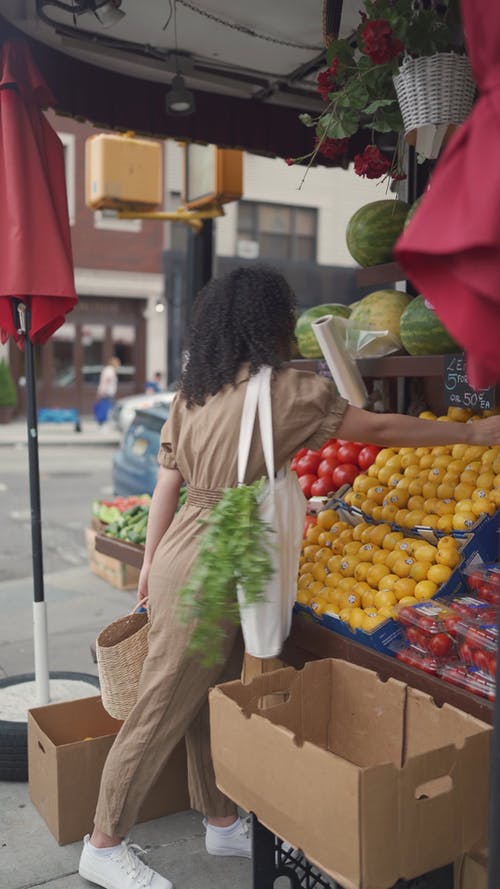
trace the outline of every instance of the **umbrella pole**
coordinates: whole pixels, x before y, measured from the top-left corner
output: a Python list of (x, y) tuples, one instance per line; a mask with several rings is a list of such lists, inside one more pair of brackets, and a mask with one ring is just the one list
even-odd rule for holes
[(28, 335), (30, 327), (30, 310), (22, 303), (17, 303), (17, 311), (20, 331), (24, 336), (25, 361), (26, 365), (26, 397), (31, 521), (32, 557), (34, 597), (33, 608), (34, 652), (37, 703), (41, 707), (49, 702), (48, 631), (46, 603), (44, 596), (43, 553), (42, 547), (40, 487), (38, 444), (38, 427), (37, 420), (35, 363), (33, 345)]

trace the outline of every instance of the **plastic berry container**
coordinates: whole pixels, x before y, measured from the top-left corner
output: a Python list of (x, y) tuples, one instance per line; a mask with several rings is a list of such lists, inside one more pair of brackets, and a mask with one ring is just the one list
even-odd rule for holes
[(398, 619), (404, 628), (406, 639), (408, 643), (440, 661), (454, 655), (455, 649), (454, 637), (455, 633), (454, 629), (459, 617), (448, 605), (435, 601), (426, 601), (416, 605), (401, 607), (398, 612)]
[(485, 622), (496, 622), (497, 609), (491, 604), (473, 596), (466, 595), (453, 599), (450, 603), (450, 608), (458, 614), (463, 619)]
[(421, 670), (432, 675), (437, 675), (442, 663), (440, 659), (433, 657), (430, 653), (421, 650), (412, 645), (410, 645), (399, 650), (396, 654), (396, 659), (410, 666)]
[(438, 672), (438, 676), (443, 680), (467, 690), (474, 694), (484, 697), (491, 701), (495, 701), (496, 691), (495, 682), (490, 675), (482, 672), (475, 667), (469, 668), (459, 664), (446, 664), (441, 667)]
[(498, 638), (498, 629), (496, 623), (476, 623), (464, 621), (459, 621), (456, 626), (459, 659), (465, 664), (493, 677), (496, 677)]
[(500, 565), (496, 563), (490, 563), (464, 569), (463, 573), (466, 577), (468, 587), (472, 593), (480, 599), (498, 608), (500, 601)]

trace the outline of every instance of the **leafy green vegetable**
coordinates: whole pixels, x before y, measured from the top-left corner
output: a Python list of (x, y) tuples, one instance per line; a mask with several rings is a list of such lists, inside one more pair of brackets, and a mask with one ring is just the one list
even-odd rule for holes
[(194, 622), (190, 650), (198, 655), (203, 665), (208, 666), (221, 662), (221, 645), (226, 633), (224, 623), (239, 623), (239, 609), (236, 593), (237, 585), (243, 590), (246, 604), (252, 604), (263, 599), (266, 585), (273, 573), (272, 561), (266, 543), (269, 527), (259, 516), (259, 505), (266, 481), (262, 479), (252, 484), (226, 489), (221, 499), (212, 509), (207, 519), (201, 520), (206, 529), (201, 538), (198, 556), (190, 579), (180, 592), (180, 614), (184, 622)]

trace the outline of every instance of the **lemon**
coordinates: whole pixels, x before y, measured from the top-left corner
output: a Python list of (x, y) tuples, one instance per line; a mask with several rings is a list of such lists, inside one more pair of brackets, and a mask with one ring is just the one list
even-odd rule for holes
[(386, 558), (385, 563), (388, 569), (392, 572), (393, 566), (397, 560), (401, 558), (400, 552), (395, 550), (389, 552)]
[(346, 577), (342, 576), (338, 583), (338, 589), (344, 592), (349, 592), (356, 583), (358, 581), (353, 577)]
[(416, 457), (417, 463), (413, 464), (413, 463), (405, 469), (404, 473), (404, 477), (413, 480), (417, 477), (420, 470), (419, 461)]
[(329, 531), (334, 524), (340, 520), (339, 515), (336, 510), (330, 508), (325, 510), (320, 511), (317, 515), (317, 522), (318, 526), (324, 530)]
[(454, 489), (454, 499), (457, 501), (470, 498), (472, 494), (476, 487), (476, 479), (473, 484), (471, 483), (466, 483), (461, 481)]
[(311, 597), (310, 592), (304, 589), (300, 589), (297, 594), (296, 601), (304, 605), (308, 605), (310, 601)]
[(318, 616), (323, 614), (325, 610), (329, 607), (329, 603), (327, 599), (319, 596), (315, 596), (309, 601), (309, 606), (314, 613)]
[(383, 564), (374, 564), (376, 565), (371, 565), (367, 573), (366, 582), (373, 588), (377, 588), (381, 579), (388, 575), (388, 570), (387, 565)]
[(477, 520), (477, 516), (471, 511), (469, 512), (464, 512), (458, 513), (453, 516), (453, 526), (454, 530), (461, 531), (470, 531), (474, 525)]
[(353, 631), (358, 628), (362, 627), (365, 617), (365, 613), (361, 608), (357, 607), (353, 607), (349, 616), (348, 622), (350, 627)]
[(404, 597), (413, 595), (416, 585), (416, 581), (409, 577), (400, 577), (393, 587), (393, 592), (395, 596), (398, 601)]
[(427, 513), (424, 517), (422, 524), (426, 527), (430, 528), (435, 529), (437, 528), (438, 520), (438, 516), (434, 513)]
[(323, 529), (319, 525), (315, 524), (309, 526), (306, 533), (305, 538), (310, 544), (315, 544), (317, 541), (319, 536)]
[(384, 537), (382, 543), (382, 548), (389, 551), (394, 550), (397, 542), (403, 539), (403, 533), (399, 531), (389, 531)]
[(421, 470), (422, 469), (429, 469), (432, 467), (433, 463), (433, 458), (431, 454), (427, 454), (423, 456), (422, 456), (419, 461)]
[(414, 557), (416, 561), (431, 562), (435, 562), (437, 554), (437, 548), (431, 544), (426, 542), (422, 542), (415, 546)]
[(330, 559), (332, 555), (332, 551), (330, 547), (323, 546), (316, 551), (314, 555), (314, 561), (319, 563), (326, 564), (329, 559)]
[(465, 444), (457, 444), (452, 446), (452, 457), (455, 459), (463, 459), (468, 446)]
[(407, 505), (409, 510), (422, 510), (425, 502), (425, 498), (421, 495), (415, 495), (410, 496), (409, 500)]
[(310, 573), (305, 573), (299, 577), (298, 584), (298, 589), (305, 589), (309, 587), (314, 581), (314, 576)]
[(361, 594), (361, 604), (364, 609), (369, 608), (374, 606), (376, 592), (368, 586), (368, 589)]
[(311, 598), (319, 594), (323, 587), (323, 583), (316, 580), (307, 588)]
[(452, 573), (451, 567), (445, 564), (436, 564), (431, 566), (428, 572), (427, 576), (427, 580), (431, 581), (437, 584), (438, 586), (444, 584), (448, 580)]
[(361, 535), (365, 529), (371, 528), (372, 526), (365, 522), (361, 522), (354, 526), (352, 533), (353, 535), (353, 540), (361, 540)]
[(342, 621), (347, 623), (349, 620), (350, 615), (351, 611), (351, 607), (347, 606), (340, 609), (339, 612), (338, 616)]
[(386, 560), (388, 555), (388, 551), (383, 549), (378, 549), (373, 556), (372, 562), (374, 565), (379, 564), (386, 564)]
[(478, 517), (483, 515), (487, 515), (491, 516), (495, 514), (496, 510), (495, 504), (488, 498), (486, 501), (482, 500), (477, 500), (473, 501), (472, 508), (472, 512)]
[(465, 422), (471, 417), (473, 412), (469, 409), (461, 407), (450, 406), (447, 411), (447, 415), (450, 420), (455, 421), (461, 422)]
[(437, 564), (445, 565), (453, 569), (460, 563), (460, 555), (456, 549), (452, 547), (443, 547), (438, 550), (436, 560)]
[(409, 576), (414, 582), (418, 582), (427, 579), (428, 572), (431, 566), (431, 562), (427, 561), (417, 560), (411, 568)]
[(417, 466), (419, 462), (419, 458), (416, 455), (412, 449), (409, 453), (402, 454), (401, 459), (401, 468), (406, 469), (411, 466)]
[(411, 510), (405, 509), (398, 509), (394, 519), (395, 523), (403, 527), (410, 527), (408, 520), (408, 515)]
[(383, 448), (377, 455), (373, 464), (378, 467), (382, 467), (385, 466), (388, 460), (395, 455), (396, 451), (391, 448)]
[(416, 584), (414, 591), (414, 595), (417, 600), (427, 600), (433, 597), (438, 590), (438, 586), (436, 583), (429, 580), (424, 580)]
[(419, 601), (413, 596), (406, 596), (399, 600), (398, 606), (414, 605)]
[(494, 487), (495, 480), (495, 476), (493, 472), (489, 471), (490, 472), (480, 472), (476, 480), (476, 484), (478, 488), (482, 488), (490, 490)]
[(384, 522), (394, 522), (397, 511), (398, 513), (398, 508), (395, 504), (391, 504), (382, 507), (381, 512), (381, 516)]
[(431, 411), (423, 411), (418, 415), (420, 419), (432, 420), (436, 420), (437, 419), (436, 414)]
[(397, 575), (402, 578), (409, 576), (410, 569), (414, 563), (414, 559), (410, 557), (400, 558), (396, 560), (392, 568), (393, 573)]
[(384, 622), (386, 618), (382, 615), (378, 614), (374, 615), (365, 614), (362, 622), (361, 629), (365, 632), (369, 633), (376, 629)]
[(326, 581), (327, 573), (328, 573), (324, 564), (320, 562), (317, 562), (312, 569), (312, 574), (316, 581), (320, 581), (322, 584)]
[(439, 517), (437, 525), (437, 530), (447, 533), (451, 532), (453, 529), (453, 515), (443, 515)]
[(446, 498), (438, 502), (436, 509), (438, 516), (446, 516), (453, 515), (455, 511), (456, 505), (456, 501), (451, 498)]
[(373, 555), (376, 550), (375, 546), (371, 543), (364, 543), (360, 548), (357, 554), (358, 560), (362, 562), (372, 562)]
[(368, 572), (372, 565), (368, 562), (359, 562), (356, 566), (354, 572), (354, 578), (359, 582), (366, 581)]
[(397, 615), (397, 608), (393, 606), (382, 606), (378, 612), (378, 616), (382, 616), (387, 619), (395, 619)]

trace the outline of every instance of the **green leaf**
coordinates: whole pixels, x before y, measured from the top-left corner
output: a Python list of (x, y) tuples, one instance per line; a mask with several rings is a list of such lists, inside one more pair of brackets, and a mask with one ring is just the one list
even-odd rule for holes
[(349, 137), (355, 133), (359, 128), (359, 116), (356, 114), (343, 114), (331, 119), (326, 128), (326, 135), (330, 138), (344, 138)]
[(352, 63), (354, 56), (354, 50), (350, 45), (349, 41), (344, 39), (339, 40), (333, 40), (329, 46), (327, 52), (327, 60), (329, 65), (334, 58), (338, 58), (340, 63), (347, 65)]
[(266, 586), (274, 571), (268, 547), (268, 527), (259, 516), (259, 503), (264, 487), (264, 479), (252, 484), (226, 489), (220, 501), (216, 504), (202, 523), (205, 527), (205, 533), (201, 536), (198, 556), (190, 578), (179, 594), (181, 619), (193, 625), (190, 650), (198, 655), (205, 667), (221, 662), (221, 651), (227, 622), (239, 623), (239, 609), (236, 596), (237, 585), (243, 590), (246, 605), (262, 600)]
[(392, 105), (394, 104), (393, 99), (376, 99), (364, 108), (364, 114), (371, 114), (375, 112), (380, 108)]

